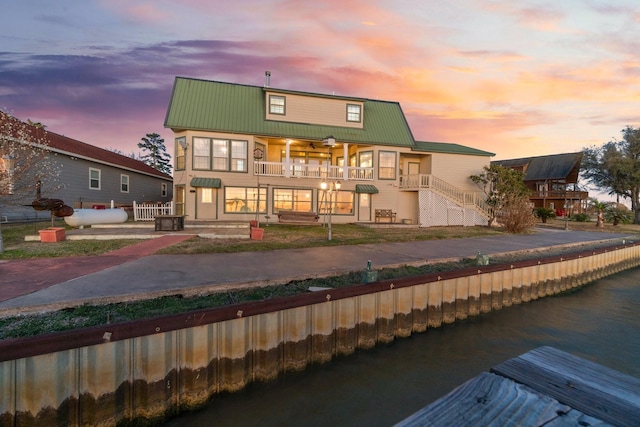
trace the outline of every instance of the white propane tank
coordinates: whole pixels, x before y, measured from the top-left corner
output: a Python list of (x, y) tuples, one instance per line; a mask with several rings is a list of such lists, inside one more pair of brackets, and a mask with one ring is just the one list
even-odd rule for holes
[(64, 218), (66, 224), (73, 227), (79, 227), (87, 225), (104, 224), (112, 224), (123, 223), (128, 220), (128, 213), (123, 209), (118, 208), (116, 209), (74, 209), (73, 215)]

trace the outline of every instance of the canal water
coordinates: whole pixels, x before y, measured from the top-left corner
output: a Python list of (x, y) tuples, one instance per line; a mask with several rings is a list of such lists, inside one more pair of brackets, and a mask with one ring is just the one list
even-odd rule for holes
[(207, 407), (197, 412), (183, 415), (165, 424), (172, 427), (197, 426), (350, 426), (391, 426), (463, 383), (499, 363), (540, 346), (551, 346), (640, 378), (640, 268), (600, 280), (570, 294), (545, 298), (476, 317), (460, 323), (449, 325), (369, 350), (364, 350), (301, 373), (287, 374), (277, 381), (252, 385), (240, 393), (215, 397)]

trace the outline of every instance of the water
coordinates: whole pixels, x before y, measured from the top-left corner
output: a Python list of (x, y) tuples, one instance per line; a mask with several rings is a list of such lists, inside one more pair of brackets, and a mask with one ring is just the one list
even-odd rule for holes
[(461, 323), (449, 325), (404, 339), (397, 339), (394, 343), (340, 358), (322, 366), (312, 368), (302, 373), (288, 374), (275, 382), (252, 385), (240, 393), (215, 397), (205, 409), (171, 420), (167, 425), (172, 427), (195, 426), (368, 426), (389, 426), (407, 417), (469, 379), (503, 361), (545, 344), (640, 378), (640, 268), (603, 279), (568, 295), (545, 298), (473, 318)]

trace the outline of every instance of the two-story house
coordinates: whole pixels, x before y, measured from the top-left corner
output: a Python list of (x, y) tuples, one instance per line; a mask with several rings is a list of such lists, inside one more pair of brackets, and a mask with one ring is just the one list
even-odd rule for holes
[(399, 103), (361, 98), (277, 89), (270, 87), (267, 74), (267, 84), (263, 87), (178, 77), (175, 82), (164, 125), (173, 130), (175, 138), (174, 174), (174, 191), (177, 214), (185, 215), (188, 220), (230, 220), (249, 221), (257, 218), (263, 222), (285, 210), (312, 212), (323, 218), (330, 213), (335, 223), (375, 222), (378, 210), (393, 211), (398, 222), (418, 224), (422, 226), (487, 224), (482, 197), (468, 176), (479, 173), (490, 161), (491, 153), (454, 144), (415, 141)]
[(578, 183), (583, 152), (550, 155), (495, 161), (491, 163), (521, 171), (524, 175), (523, 179), (526, 186), (531, 190), (530, 199), (534, 207), (545, 207), (555, 210), (558, 215), (563, 216), (567, 210), (569, 214), (584, 212), (587, 208), (589, 197), (588, 191), (579, 190)]

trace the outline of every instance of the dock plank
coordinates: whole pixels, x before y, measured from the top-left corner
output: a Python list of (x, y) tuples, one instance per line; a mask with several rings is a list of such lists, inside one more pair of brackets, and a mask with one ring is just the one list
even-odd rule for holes
[(578, 426), (582, 425), (597, 426), (606, 426), (610, 425), (582, 413), (547, 396), (543, 395), (528, 387), (495, 374), (483, 373), (458, 387), (447, 395), (397, 424), (396, 427), (441, 426), (469, 427), (486, 426)]
[(492, 368), (491, 372), (525, 385), (562, 403), (570, 406), (588, 415), (615, 425), (623, 426), (640, 425), (640, 380), (622, 373), (550, 347), (540, 347), (522, 355), (504, 362)]

